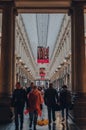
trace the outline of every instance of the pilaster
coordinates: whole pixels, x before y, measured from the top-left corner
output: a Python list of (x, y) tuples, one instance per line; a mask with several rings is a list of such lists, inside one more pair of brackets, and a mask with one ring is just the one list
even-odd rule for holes
[(84, 113), (86, 109), (86, 75), (85, 58), (85, 49), (84, 32), (84, 7), (77, 2), (78, 3), (73, 3), (72, 6), (71, 13), (71, 17), (72, 33), (72, 90), (76, 93), (78, 94), (78, 98), (76, 103), (74, 107), (73, 113), (74, 119), (76, 123), (79, 127), (83, 129), (86, 128), (86, 124), (85, 126), (86, 120), (86, 114)]
[(10, 97), (11, 95), (14, 82), (14, 69), (15, 49), (14, 39), (15, 29), (14, 31), (15, 27), (15, 12), (14, 3), (10, 2), (9, 1), (6, 5), (5, 2), (2, 2), (2, 7), (3, 5), (2, 12), (3, 16), (2, 17), (2, 32), (1, 49), (1, 67), (0, 80), (1, 78), (0, 83), (1, 81), (0, 86), (0, 116), (1, 114), (0, 119), (1, 124), (3, 122), (7, 122), (11, 121), (12, 117), (12, 112), (10, 106)]

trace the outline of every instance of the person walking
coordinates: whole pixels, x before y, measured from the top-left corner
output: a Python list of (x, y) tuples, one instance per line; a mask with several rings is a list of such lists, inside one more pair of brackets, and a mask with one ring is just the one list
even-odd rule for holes
[(44, 94), (44, 100), (46, 106), (47, 104), (48, 115), (49, 125), (50, 127), (52, 121), (53, 119), (53, 124), (55, 124), (56, 116), (55, 118), (55, 113), (54, 106), (58, 101), (58, 95), (57, 90), (53, 88), (53, 84), (51, 83), (50, 82), (49, 86), (48, 90), (47, 88)]
[(27, 97), (28, 99), (28, 106), (29, 112), (30, 122), (29, 126), (31, 130), (32, 126), (32, 124), (33, 122), (34, 130), (36, 130), (36, 126), (38, 117), (38, 114), (41, 115), (41, 109), (42, 99), (41, 94), (37, 88), (37, 87), (38, 86), (34, 85), (31, 92), (29, 93)]
[(28, 109), (28, 100), (29, 94), (32, 90), (34, 85), (34, 82), (31, 82), (30, 85), (26, 90), (27, 98), (27, 102), (26, 107), (27, 105), (27, 111)]
[(59, 97), (60, 101), (61, 108), (62, 114), (62, 123), (65, 119), (64, 118), (64, 112), (66, 109), (66, 121), (68, 118), (68, 111), (69, 107), (71, 104), (71, 94), (69, 90), (68, 90), (66, 85), (63, 85), (61, 90), (60, 91), (60, 99)]
[(31, 82), (30, 86), (26, 89), (27, 95), (29, 94), (32, 89), (34, 85), (34, 84), (35, 83)]
[(18, 119), (20, 116), (20, 130), (24, 129), (23, 128), (24, 114), (23, 116), (24, 108), (26, 100), (27, 96), (26, 98), (26, 93), (25, 89), (22, 88), (19, 81), (18, 83), (17, 81), (16, 86), (16, 87), (14, 91), (13, 90), (12, 99), (12, 103), (11, 101), (12, 105), (11, 103), (12, 107), (14, 107), (15, 122), (15, 130), (19, 130), (19, 119)]

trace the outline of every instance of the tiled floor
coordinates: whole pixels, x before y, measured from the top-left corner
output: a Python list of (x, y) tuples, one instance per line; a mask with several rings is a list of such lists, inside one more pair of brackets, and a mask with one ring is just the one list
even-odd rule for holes
[[(56, 124), (53, 125), (52, 123), (50, 128), (49, 126), (48, 128), (48, 125), (42, 126), (38, 126), (37, 124), (37, 130), (80, 130), (72, 123), (73, 122), (69, 119), (67, 123), (66, 122), (62, 123), (61, 120), (61, 116), (60, 112), (56, 112)], [(12, 123), (5, 125), (0, 125), (0, 130), (15, 130), (15, 126), (13, 121)], [(27, 115), (24, 116), (24, 121), (23, 130), (29, 130), (29, 116)], [(44, 107), (44, 112), (43, 116), (46, 120), (47, 118), (47, 110), (45, 106)], [(31, 129), (33, 130), (33, 128)]]

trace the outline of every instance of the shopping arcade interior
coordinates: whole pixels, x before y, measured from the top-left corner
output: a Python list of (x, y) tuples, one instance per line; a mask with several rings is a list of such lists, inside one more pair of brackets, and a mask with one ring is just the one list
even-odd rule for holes
[[(83, 82), (83, 78), (82, 81), (80, 83), (83, 86), (83, 89), (80, 88), (73, 88), (75, 91), (78, 91), (79, 90), (79, 91), (84, 91), (85, 92), (85, 87), (84, 86), (85, 83), (83, 85), (82, 82)], [(74, 77), (74, 75), (73, 76), (75, 79), (76, 77), (78, 77), (77, 81), (79, 79), (78, 73), (76, 73), (76, 76)], [(73, 79), (74, 82), (74, 85), (73, 86), (75, 87), (75, 86), (78, 86), (78, 85), (76, 85), (76, 83), (75, 80)], [(7, 87), (7, 92), (9, 92)], [(4, 67), (1, 69), (4, 70)], [(80, 69), (78, 68), (77, 72)], [(75, 39), (77, 41), (78, 39)], [(82, 71), (79, 72), (82, 73)], [(4, 90), (2, 89), (1, 90), (3, 90), (4, 93)], [(5, 80), (3, 79), (2, 81)], [(80, 14), (81, 12), (79, 12)], [(80, 33), (79, 35), (81, 35)], [(52, 7), (55, 8), (55, 7)], [(78, 11), (78, 8), (77, 11)], [(77, 53), (78, 53), (78, 50)], [(4, 63), (2, 62), (4, 64)], [(83, 2), (84, 3), (84, 2)], [(67, 6), (67, 5), (66, 6)], [(78, 12), (77, 12), (78, 13)], [(75, 21), (74, 21), (75, 22)], [(9, 30), (9, 29), (8, 30)], [(76, 35), (77, 36), (77, 35)], [(6, 39), (5, 39), (6, 40)], [(81, 39), (80, 39), (81, 40)], [(8, 40), (9, 41), (9, 40)], [(83, 54), (82, 54), (83, 55)], [(3, 57), (3, 56), (2, 56)], [(81, 60), (81, 59), (80, 59)], [(5, 62), (5, 61), (4, 61)], [(7, 61), (6, 61), (7, 62)], [(79, 61), (78, 61), (79, 62)], [(82, 61), (83, 62), (83, 61)], [(83, 64), (83, 63), (82, 63)], [(74, 70), (75, 71), (75, 70)], [(82, 74), (83, 75), (83, 74)], [(8, 77), (9, 77), (9, 76)], [(3, 85), (2, 85), (3, 86)], [(3, 88), (3, 87), (2, 87)]]

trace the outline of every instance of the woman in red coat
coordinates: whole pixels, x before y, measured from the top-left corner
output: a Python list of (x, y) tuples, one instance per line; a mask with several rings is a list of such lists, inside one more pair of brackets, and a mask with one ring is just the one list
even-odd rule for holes
[(30, 125), (29, 125), (31, 129), (32, 125), (32, 122), (33, 120), (34, 130), (36, 130), (36, 127), (38, 115), (41, 115), (41, 107), (40, 107), (42, 103), (42, 98), (41, 94), (37, 88), (38, 87), (34, 85), (32, 90), (28, 95), (28, 103), (29, 111), (30, 121)]

